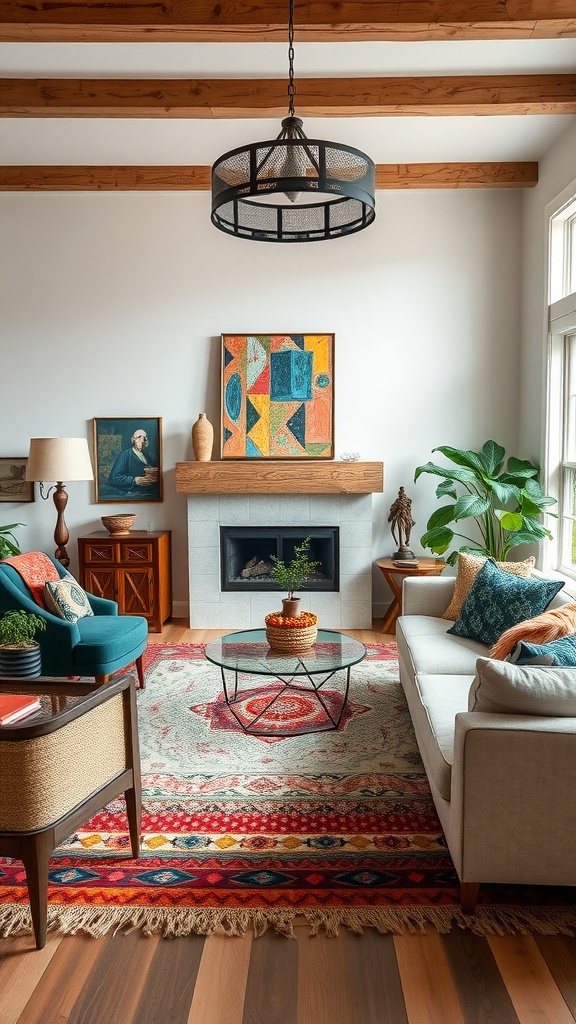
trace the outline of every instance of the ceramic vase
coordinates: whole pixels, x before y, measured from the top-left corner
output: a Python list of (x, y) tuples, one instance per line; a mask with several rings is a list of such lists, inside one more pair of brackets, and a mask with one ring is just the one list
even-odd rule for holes
[(205, 412), (201, 412), (197, 420), (192, 427), (192, 441), (194, 456), (197, 461), (206, 462), (211, 460), (214, 437), (214, 430), (213, 426), (207, 418)]

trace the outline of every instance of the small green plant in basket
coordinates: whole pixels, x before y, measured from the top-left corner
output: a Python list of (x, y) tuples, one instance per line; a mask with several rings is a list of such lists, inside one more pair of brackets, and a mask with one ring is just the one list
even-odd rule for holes
[(293, 600), (295, 591), (299, 590), (321, 562), (309, 559), (311, 538), (307, 537), (302, 543), (294, 547), (294, 557), (290, 562), (286, 563), (273, 555), (269, 556), (274, 565), (271, 571), (272, 578), (287, 592), (289, 600)]

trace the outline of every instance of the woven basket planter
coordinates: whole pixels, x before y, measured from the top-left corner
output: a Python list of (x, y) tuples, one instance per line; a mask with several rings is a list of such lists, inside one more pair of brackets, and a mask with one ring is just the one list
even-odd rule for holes
[(280, 653), (293, 654), (298, 654), (309, 649), (314, 643), (316, 639), (318, 630), (316, 625), (307, 627), (282, 627), (266, 626), (266, 638), (271, 649)]

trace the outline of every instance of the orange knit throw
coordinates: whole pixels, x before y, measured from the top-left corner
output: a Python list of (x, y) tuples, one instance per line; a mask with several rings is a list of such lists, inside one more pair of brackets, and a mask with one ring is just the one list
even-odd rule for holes
[(5, 564), (9, 564), (16, 570), (28, 587), (32, 596), (39, 606), (46, 608), (43, 593), (45, 581), (56, 581), (60, 579), (57, 568), (46, 554), (37, 550), (0, 560)]
[(561, 636), (576, 632), (576, 602), (546, 611), (535, 617), (521, 622), (505, 631), (491, 648), (490, 654), (492, 658), (504, 660), (518, 642), (525, 641), (529, 643), (542, 644), (549, 643)]

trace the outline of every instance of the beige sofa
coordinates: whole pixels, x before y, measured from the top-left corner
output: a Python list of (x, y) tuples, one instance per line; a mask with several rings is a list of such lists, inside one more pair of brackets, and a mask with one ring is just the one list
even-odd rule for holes
[[(415, 578), (404, 581), (402, 614), (396, 625), (400, 674), (433, 798), (461, 884), (462, 910), (473, 913), (480, 883), (576, 885), (576, 670), (538, 665), (522, 667), (488, 658), (488, 649), (473, 641), (446, 633), (453, 623), (440, 617), (452, 598), (455, 577)], [(560, 592), (549, 605), (550, 609), (573, 600)], [(533, 682), (545, 701), (531, 701), (530, 689)], [(494, 710), (468, 710), (471, 706)]]

